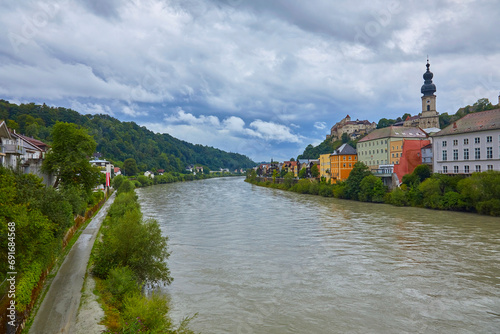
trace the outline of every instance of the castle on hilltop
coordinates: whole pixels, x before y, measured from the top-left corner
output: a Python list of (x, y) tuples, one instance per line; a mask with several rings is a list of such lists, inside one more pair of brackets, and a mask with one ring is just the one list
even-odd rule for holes
[(375, 129), (377, 125), (375, 122), (370, 122), (367, 120), (361, 120), (351, 121), (351, 118), (348, 114), (345, 118), (335, 124), (331, 129), (330, 135), (327, 135), (327, 140), (329, 137), (333, 141), (340, 139), (344, 133), (347, 133), (350, 137), (355, 139), (360, 136), (368, 133)]
[[(436, 110), (436, 85), (432, 82), (433, 74), (430, 70), (430, 64), (428, 59), (427, 61), (427, 70), (423, 75), (424, 83), (421, 88), (422, 98), (422, 112), (414, 116), (409, 116), (405, 119), (394, 124), (394, 126), (405, 127), (418, 127), (422, 129), (439, 129), (439, 114)], [(330, 134), (325, 137), (333, 141), (341, 139), (344, 133), (348, 134), (351, 139), (355, 139), (361, 136), (369, 133), (376, 129), (377, 123), (366, 120), (359, 121), (361, 120), (352, 121), (348, 114), (346, 117), (332, 127), (330, 133)]]

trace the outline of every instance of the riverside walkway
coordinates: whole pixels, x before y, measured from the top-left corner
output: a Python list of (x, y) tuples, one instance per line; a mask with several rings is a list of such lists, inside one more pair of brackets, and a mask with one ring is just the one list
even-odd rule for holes
[(75, 322), (77, 313), (81, 298), (81, 293), (87, 266), (92, 248), (102, 222), (106, 216), (109, 206), (113, 203), (116, 193), (113, 193), (102, 207), (95, 217), (91, 221), (71, 249), (57, 273), (36, 315), (29, 332), (31, 334), (39, 334), (72, 333), (72, 327)]

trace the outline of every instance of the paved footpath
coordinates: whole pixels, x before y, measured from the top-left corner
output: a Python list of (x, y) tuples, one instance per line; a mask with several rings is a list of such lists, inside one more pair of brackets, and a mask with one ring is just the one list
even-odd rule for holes
[(78, 309), (80, 302), (82, 289), (87, 266), (92, 248), (103, 219), (105, 218), (110, 205), (114, 200), (116, 193), (113, 193), (100, 210), (97, 215), (93, 218), (69, 252), (55, 277), (42, 303), (39, 308), (29, 332), (31, 334), (49, 334), (72, 333), (72, 327), (75, 322)]

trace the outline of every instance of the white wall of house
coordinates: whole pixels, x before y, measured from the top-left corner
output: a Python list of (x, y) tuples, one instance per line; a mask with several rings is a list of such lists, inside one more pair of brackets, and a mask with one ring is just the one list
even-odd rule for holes
[(449, 174), (469, 174), (475, 172), (483, 172), (489, 170), (493, 170), (500, 171), (500, 129), (494, 130), (482, 131), (460, 134), (434, 137), (433, 148), (433, 166), (434, 172)]

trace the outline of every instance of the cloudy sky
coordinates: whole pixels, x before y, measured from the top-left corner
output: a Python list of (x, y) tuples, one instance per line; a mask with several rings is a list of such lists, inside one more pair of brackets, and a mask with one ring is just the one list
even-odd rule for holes
[(421, 109), (420, 88), (428, 54), (436, 85), (438, 112), (454, 113), (457, 109), (485, 97), (496, 104), (500, 88), (500, 37), (498, 30), (499, 0), (399, 0), (389, 1), (366, 0), (353, 1), (337, 0), (63, 0), (28, 1), (3, 0), (0, 6), (0, 97), (15, 103), (32, 102), (71, 108), (85, 114), (105, 113), (124, 121), (133, 121), (156, 132), (167, 133), (181, 139), (244, 154), (255, 160), (286, 160), (301, 153), (308, 144), (318, 144), (324, 139), (331, 126), (348, 114), (354, 119), (366, 119), (377, 122), (382, 117), (395, 118), (406, 113), (417, 114)]

